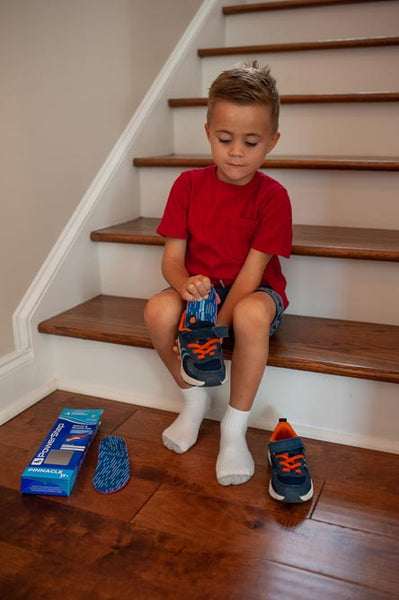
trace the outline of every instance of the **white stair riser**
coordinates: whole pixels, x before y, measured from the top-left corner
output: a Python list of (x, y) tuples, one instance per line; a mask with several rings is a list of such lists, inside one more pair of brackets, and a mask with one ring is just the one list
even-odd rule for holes
[[(280, 169), (269, 169), (268, 174), (282, 183), (288, 190), (291, 198), (294, 222), (300, 224), (379, 228), (395, 228), (399, 220), (399, 205), (398, 200), (399, 172), (379, 172), (357, 171)], [(175, 168), (141, 168), (140, 175), (141, 216), (160, 217), (163, 212), (171, 186), (183, 169)]]
[[(299, 435), (382, 450), (398, 452), (397, 425), (399, 414), (399, 406), (397, 400), (397, 386), (387, 383), (269, 367), (266, 371), (251, 413), (250, 425), (258, 428), (272, 430), (279, 417), (288, 415)], [(60, 389), (68, 390), (177, 412), (181, 410), (181, 399), (179, 391), (153, 350), (66, 338), (56, 337), (54, 347), (58, 368), (57, 375)], [(221, 419), (229, 398), (229, 383), (220, 388), (209, 389), (213, 402), (208, 418)], [(227, 360), (228, 372), (231, 364)], [(171, 422), (175, 417), (171, 413)]]
[[(272, 154), (351, 156), (397, 156), (399, 135), (399, 112), (398, 103), (336, 104), (281, 105), (280, 128), (281, 137)], [(206, 109), (202, 107), (174, 109), (174, 150), (175, 154), (196, 153), (209, 153), (209, 145), (204, 129), (206, 117)]]
[[(398, 292), (397, 263), (349, 260), (312, 257), (294, 256), (289, 260), (282, 259), (283, 269), (288, 282), (288, 294), (290, 301), (289, 312), (304, 315), (386, 323), (399, 324), (399, 315), (397, 309)], [(100, 243), (100, 252), (102, 293), (130, 297), (147, 298), (168, 286), (161, 274), (162, 247), (119, 244)]]
[(336, 6), (314, 7), (305, 9), (263, 12), (227, 16), (225, 46), (280, 43), (284, 40), (295, 42), (354, 37), (396, 36), (398, 31), (397, 25), (399, 21), (399, 2), (377, 2), (371, 3)]
[(168, 197), (171, 188), (174, 182), (183, 170), (187, 170), (182, 168), (166, 167), (147, 167), (139, 169), (140, 191), (140, 205), (141, 215), (145, 217), (161, 217), (163, 213)]
[(369, 48), (307, 51), (263, 54), (250, 54), (202, 58), (202, 95), (207, 95), (209, 87), (213, 81), (223, 70), (230, 69), (239, 62), (256, 60), (262, 65), (269, 65), (278, 83), (280, 94), (325, 93), (345, 93), (367, 91), (396, 91), (399, 87), (399, 71), (398, 67), (399, 47), (381, 47), (379, 48)]
[(295, 255), (288, 260), (281, 259), (282, 265), (287, 281), (287, 294), (291, 302), (287, 312), (309, 316), (323, 317), (399, 325), (399, 313), (397, 309), (399, 299), (398, 272), (397, 263), (387, 262), (302, 256)]

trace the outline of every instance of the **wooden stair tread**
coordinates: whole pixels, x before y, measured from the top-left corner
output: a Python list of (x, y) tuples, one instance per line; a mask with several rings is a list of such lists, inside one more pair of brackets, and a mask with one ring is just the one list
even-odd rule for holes
[[(331, 103), (356, 103), (389, 102), (399, 102), (399, 92), (386, 92), (362, 92), (334, 94), (299, 94), (281, 95), (280, 100), (281, 104), (300, 104)], [(168, 101), (169, 106), (173, 108), (184, 107), (198, 107), (207, 106), (208, 100), (206, 97), (196, 97), (192, 98), (170, 98)]]
[[(262, 168), (269, 169), (277, 168), (284, 169), (314, 169), (337, 170), (357, 170), (380, 171), (399, 171), (399, 157), (344, 157), (296, 156), (287, 156), (269, 155), (262, 164)], [(168, 155), (145, 157), (137, 157), (133, 159), (133, 165), (137, 167), (164, 167), (199, 168), (211, 165), (213, 164), (212, 158), (207, 155), (180, 155), (170, 154)]]
[[(399, 382), (399, 327), (395, 326), (291, 315), (285, 315), (279, 330), (271, 339), (269, 365), (273, 366), (389, 382)], [(49, 319), (39, 324), (38, 328), (40, 332), (44, 333), (147, 348), (153, 348), (143, 319), (144, 299), (100, 295), (92, 299)], [(224, 345), (226, 359), (231, 357), (231, 345), (227, 339)]]
[(301, 51), (354, 48), (376, 47), (389, 46), (395, 46), (399, 44), (399, 36), (377, 36), (375, 37), (350, 38), (322, 40), (303, 42), (295, 42), (272, 44), (250, 45), (226, 47), (201, 48), (197, 50), (198, 57), (224, 56), (260, 53), (271, 53)]
[[(399, 261), (399, 231), (378, 229), (301, 225), (294, 225), (294, 237), (292, 253), (296, 255), (321, 256), (340, 258), (352, 258), (372, 260)], [(159, 218), (140, 217), (136, 219), (92, 232), (91, 237), (92, 241), (155, 245), (163, 245), (165, 239), (155, 232), (160, 220)]]
[(295, 9), (321, 7), (348, 4), (359, 4), (369, 2), (377, 2), (380, 0), (277, 0), (269, 2), (264, 2), (249, 4), (242, 4), (223, 7), (223, 15), (233, 15), (256, 12), (271, 11), (289, 9)]

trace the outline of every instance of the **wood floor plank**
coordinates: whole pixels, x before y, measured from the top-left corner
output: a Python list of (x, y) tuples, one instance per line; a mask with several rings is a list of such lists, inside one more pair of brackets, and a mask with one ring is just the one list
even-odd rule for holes
[(385, 485), (380, 487), (377, 478), (371, 486), (367, 480), (362, 485), (350, 480), (343, 482), (328, 481), (324, 487), (313, 515), (313, 519), (338, 525), (391, 537), (398, 541), (399, 537), (399, 509), (398, 496), (399, 490), (398, 482), (399, 476), (397, 470), (392, 472), (392, 483), (391, 490), (387, 490)]
[[(268, 365), (274, 366), (399, 383), (399, 327), (387, 325), (292, 315), (286, 314), (278, 331), (271, 339)], [(147, 348), (152, 348), (152, 344), (144, 322), (143, 313), (146, 300), (100, 295), (76, 307), (40, 323), (38, 327), (40, 332)], [(231, 358), (231, 344), (228, 339), (224, 345), (224, 354), (227, 359)]]
[(239, 506), (228, 502), (163, 485), (134, 519), (135, 523), (149, 528), (155, 519), (159, 530), (196, 539), (198, 547), (219, 549), (226, 546), (237, 548), (262, 559), (285, 564), (308, 571), (316, 570), (320, 573), (394, 594), (399, 588), (399, 574), (396, 568), (399, 558), (399, 550), (396, 540), (309, 520), (296, 520), (292, 517), (283, 517), (278, 521), (277, 516), (258, 508)]
[[(71, 407), (103, 408), (102, 423), (100, 429), (89, 450), (78, 476), (72, 495), (67, 497), (50, 496), (50, 500), (126, 521), (130, 519), (148, 499), (159, 485), (159, 481), (136, 476), (136, 465), (134, 461), (134, 448), (130, 448), (130, 441), (126, 439), (130, 458), (132, 478), (128, 485), (116, 495), (97, 493), (91, 483), (97, 464), (99, 443), (104, 436), (114, 432), (115, 428), (136, 411), (136, 406), (85, 396), (80, 397), (70, 393), (55, 392), (0, 428), (0, 462), (2, 466), (0, 473), (0, 485), (19, 491), (21, 474), (44, 438), (62, 408)], [(24, 435), (24, 431), (28, 431), (30, 435)], [(53, 416), (56, 410), (57, 416)]]
[[(393, 261), (399, 261), (399, 230), (323, 226), (293, 225), (293, 239), (292, 254), (296, 255), (317, 256), (336, 258), (344, 258)], [(140, 217), (135, 219), (91, 232), (91, 241), (153, 245), (163, 245), (166, 239), (157, 234), (156, 230), (160, 222), (159, 218)]]
[[(3, 488), (0, 492), (0, 503), (9, 518), (0, 522), (1, 534), (6, 548), (18, 549), (25, 556), (28, 551), (36, 557), (34, 569), (21, 560), (15, 576), (2, 578), (3, 589), (2, 600), (30, 600), (36, 598), (49, 600), (55, 595), (75, 600), (85, 597), (102, 600), (124, 599), (179, 600), (212, 600), (229, 598), (229, 600), (278, 600), (287, 589), (294, 589), (298, 600), (308, 600), (314, 594), (323, 599), (373, 600), (390, 598), (375, 586), (369, 587), (276, 563), (264, 559), (259, 551), (259, 528), (248, 528), (246, 548), (239, 546), (239, 539), (223, 537), (223, 547), (215, 545), (215, 530), (207, 529), (207, 539), (201, 538), (200, 543), (186, 529), (184, 535), (164, 532), (162, 526), (158, 529), (156, 514), (149, 528), (102, 517), (67, 506), (61, 506), (39, 497), (22, 497)], [(253, 553), (248, 551), (250, 539), (257, 550)], [(227, 534), (235, 530), (233, 518)]]
[(105, 434), (109, 434), (134, 412), (138, 407), (109, 400), (100, 399), (90, 396), (62, 392), (57, 390), (0, 427), (0, 442), (21, 448), (30, 449), (33, 455), (64, 408), (103, 408), (105, 412), (102, 417), (101, 431)]
[[(125, 418), (132, 406), (117, 402), (113, 413), (111, 401), (91, 398), (96, 405), (105, 407), (116, 427), (112, 432), (124, 436), (128, 445), (134, 476), (128, 488), (105, 498), (89, 489), (97, 452), (90, 452), (70, 499), (65, 500), (42, 496), (21, 495), (17, 489), (20, 468), (32, 450), (2, 443), (0, 430), (0, 458), (3, 468), (0, 472), (0, 583), (2, 600), (49, 600), (56, 596), (79, 600), (83, 597), (95, 600), (131, 599), (172, 600), (226, 600), (279, 600), (289, 590), (295, 589), (295, 599), (373, 600), (393, 598), (398, 583), (394, 565), (397, 560), (397, 536), (392, 536), (389, 529), (397, 514), (393, 503), (384, 496), (379, 511), (377, 487), (396, 493), (397, 456), (306, 439), (309, 463), (316, 477), (322, 474), (326, 481), (311, 520), (303, 504), (292, 510), (284, 505), (275, 511), (265, 492), (268, 476), (265, 447), (270, 433), (249, 428), (248, 442), (256, 462), (256, 475), (247, 485), (225, 488), (216, 484), (214, 471), (219, 439), (219, 423), (207, 420), (202, 427), (198, 443), (185, 455), (176, 455), (162, 446), (161, 432), (174, 418), (173, 413), (138, 406)], [(29, 427), (55, 408), (47, 397), (29, 409), (30, 422), (24, 412), (11, 421), (17, 432)], [(376, 479), (378, 473), (379, 477), (374, 498), (366, 503), (358, 490)], [(55, 395), (58, 402), (78, 401), (77, 395), (64, 392)], [(372, 517), (376, 535), (350, 528), (371, 529), (366, 522), (367, 514)], [(355, 523), (352, 516), (358, 505), (360, 515)], [(354, 482), (354, 488), (349, 493), (349, 482)], [(342, 511), (338, 499), (343, 496)]]
[[(13, 581), (8, 580), (9, 600), (16, 600), (18, 590), (24, 590), (23, 600), (30, 598), (50, 599), (57, 590), (57, 596), (79, 600), (83, 597), (108, 600), (116, 598), (163, 598), (165, 585), (158, 586), (154, 573), (157, 555), (162, 554), (166, 563), (166, 552), (155, 550), (160, 541), (156, 531), (149, 533), (135, 529), (127, 523), (56, 503), (46, 498), (37, 496), (22, 496), (3, 487), (0, 491), (0, 504), (7, 519), (0, 520), (0, 534), (5, 543), (32, 553), (37, 559), (36, 567), (21, 570)], [(132, 562), (129, 569), (123, 571), (120, 566), (111, 572), (107, 568), (107, 558), (117, 554), (125, 548), (137, 549), (131, 553)], [(146, 552), (154, 551), (151, 568), (146, 559)], [(144, 563), (147, 568), (145, 578), (141, 578), (141, 567)], [(173, 597), (165, 592), (165, 598)], [(141, 554), (144, 559), (139, 565)], [(63, 589), (65, 595), (59, 595)], [(86, 597), (83, 592), (91, 594)]]
[(100, 436), (93, 444), (79, 473), (77, 482), (70, 497), (50, 497), (52, 501), (87, 511), (91, 511), (107, 517), (128, 521), (135, 515), (148, 500), (159, 486), (159, 482), (153, 478), (147, 480), (146, 473), (139, 473), (136, 456), (135, 445), (131, 443), (129, 439), (125, 440), (127, 445), (131, 472), (131, 478), (127, 485), (116, 494), (100, 494), (93, 487), (92, 480), (97, 464), (99, 443), (102, 436)]
[(399, 494), (399, 456), (396, 454), (355, 447), (342, 444), (337, 444), (304, 438), (306, 442), (307, 453), (312, 466), (312, 471), (320, 477), (324, 473), (325, 480), (335, 482), (340, 485), (349, 487), (351, 483), (356, 487), (362, 487), (367, 490), (371, 485), (378, 487), (382, 493), (390, 492)]
[[(17, 546), (13, 546), (12, 544), (5, 543), (0, 540), (0, 555), (3, 559), (0, 562), (0, 581), (5, 577), (10, 579), (17, 577), (20, 572), (24, 570), (30, 570), (34, 568), (35, 558), (32, 553)], [(3, 598), (4, 589), (2, 585), (0, 587), (2, 598)], [(4, 560), (5, 556), (7, 560)]]
[[(96, 492), (92, 484), (92, 479), (97, 465), (98, 447), (101, 438), (99, 434), (91, 446), (79, 473), (71, 495), (67, 497), (47, 496), (48, 500), (118, 519), (129, 521), (147, 501), (158, 487), (159, 483), (153, 476), (149, 480), (145, 473), (138, 472), (138, 466), (134, 459), (135, 453), (127, 439), (132, 476), (128, 485), (117, 494), (100, 494)], [(2, 467), (0, 473), (0, 485), (19, 492), (22, 472), (28, 464), (36, 448), (32, 446), (32, 450), (26, 450), (0, 443), (0, 460)]]
[[(317, 475), (312, 478), (315, 491), (313, 501), (302, 504), (292, 505), (276, 502), (268, 495), (269, 468), (264, 459), (267, 455), (267, 441), (271, 433), (250, 428), (247, 435), (248, 445), (253, 455), (255, 463), (255, 475), (246, 485), (225, 487), (217, 484), (215, 467), (219, 449), (220, 431), (220, 423), (206, 419), (201, 427), (199, 438), (195, 446), (183, 455), (177, 455), (162, 446), (162, 431), (171, 424), (176, 417), (174, 413), (162, 412), (162, 419), (157, 415), (144, 410), (138, 411), (119, 428), (116, 433), (133, 442), (135, 461), (139, 473), (146, 477), (147, 470), (155, 469), (164, 473), (163, 482), (184, 489), (206, 494), (216, 498), (227, 499), (229, 502), (255, 506), (274, 512), (293, 515), (299, 518), (308, 518), (316, 505), (324, 480)], [(253, 438), (260, 434), (263, 440), (263, 444), (253, 445)]]
[[(21, 474), (28, 464), (32, 457), (37, 447), (33, 447), (28, 449), (22, 449), (16, 446), (7, 444), (0, 442), (0, 461), (2, 466), (0, 472), (0, 486), (6, 487), (13, 490), (18, 491), (20, 487)], [(1, 438), (1, 427), (0, 429), (0, 440)]]

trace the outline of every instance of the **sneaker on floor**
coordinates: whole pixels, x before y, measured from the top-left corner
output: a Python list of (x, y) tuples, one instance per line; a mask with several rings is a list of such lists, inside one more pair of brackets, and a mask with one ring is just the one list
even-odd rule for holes
[(271, 474), (269, 488), (269, 493), (272, 498), (279, 501), (289, 503), (300, 503), (311, 499), (313, 495), (313, 486), (308, 469), (305, 457), (305, 447), (300, 437), (298, 437), (292, 427), (285, 418), (281, 418), (270, 438), (268, 456), (271, 469)]
[(220, 339), (228, 336), (228, 329), (224, 326), (216, 327), (217, 302), (215, 290), (212, 288), (206, 300), (187, 302), (187, 307), (182, 316), (179, 327), (178, 340), (178, 346), (181, 359), (181, 374), (184, 381), (190, 385), (210, 387), (223, 384), (227, 380)]

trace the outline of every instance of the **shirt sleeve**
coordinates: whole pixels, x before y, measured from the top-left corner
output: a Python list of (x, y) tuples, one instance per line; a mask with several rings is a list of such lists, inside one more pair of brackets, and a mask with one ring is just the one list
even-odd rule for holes
[(190, 191), (191, 187), (188, 172), (183, 172), (176, 180), (172, 186), (169, 195), (162, 219), (157, 229), (157, 233), (165, 237), (181, 239), (188, 239), (188, 230), (187, 226)]
[(287, 191), (282, 186), (278, 185), (275, 189), (271, 190), (263, 202), (259, 217), (259, 222), (254, 235), (251, 245), (252, 248), (270, 255), (279, 255), (288, 258), (290, 257), (292, 245), (292, 213), (290, 200)]

